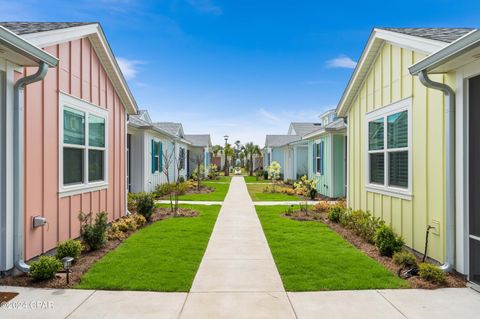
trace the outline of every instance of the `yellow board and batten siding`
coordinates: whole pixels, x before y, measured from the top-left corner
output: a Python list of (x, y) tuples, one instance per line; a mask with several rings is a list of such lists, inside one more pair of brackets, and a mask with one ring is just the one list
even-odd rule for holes
[[(376, 59), (361, 86), (348, 112), (349, 174), (349, 186), (348, 207), (368, 211), (383, 219), (394, 228), (397, 233), (401, 234), (408, 246), (420, 252), (424, 251), (426, 226), (434, 221), (440, 222), (440, 229), (430, 234), (428, 255), (442, 263), (444, 259), (445, 191), (444, 130), (444, 95), (439, 91), (428, 89), (420, 83), (419, 79), (409, 74), (408, 67), (426, 56), (425, 55), (384, 42)], [(367, 113), (412, 96), (412, 150), (412, 199), (403, 199), (366, 190), (365, 183), (366, 139), (367, 129), (365, 118)], [(442, 82), (446, 79), (442, 75), (432, 76), (433, 80)]]

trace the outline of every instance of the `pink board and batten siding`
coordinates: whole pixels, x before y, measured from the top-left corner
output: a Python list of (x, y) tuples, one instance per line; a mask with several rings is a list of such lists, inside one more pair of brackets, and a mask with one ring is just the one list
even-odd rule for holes
[[(62, 240), (80, 237), (79, 211), (92, 212), (107, 211), (110, 221), (119, 218), (125, 211), (125, 133), (126, 111), (105, 72), (88, 38), (77, 40), (43, 48), (48, 52), (60, 59), (59, 67), (49, 70), (44, 80), (27, 86), (25, 93), (25, 260), (29, 259), (52, 249)], [(60, 91), (82, 99), (108, 110), (109, 118), (107, 137), (108, 141), (108, 188), (102, 190), (64, 197), (59, 196), (59, 135), (59, 95)], [(38, 228), (32, 229), (32, 216), (41, 215), (47, 217), (48, 225)], [(37, 70), (29, 67), (22, 76), (31, 74)]]

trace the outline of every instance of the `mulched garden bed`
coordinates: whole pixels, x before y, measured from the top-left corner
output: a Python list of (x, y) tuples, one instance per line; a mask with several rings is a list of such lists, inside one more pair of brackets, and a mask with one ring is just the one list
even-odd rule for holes
[[(290, 213), (284, 213), (283, 216), (290, 219), (301, 221), (315, 221), (323, 223), (336, 232), (358, 249), (381, 264), (392, 272), (397, 275), (401, 267), (394, 263), (392, 258), (380, 255), (378, 248), (374, 245), (369, 243), (349, 229), (345, 228), (340, 224), (332, 222), (327, 218), (327, 214), (313, 211), (306, 212), (298, 210)], [(466, 287), (466, 280), (462, 275), (454, 271), (447, 274), (445, 283), (440, 284), (432, 283), (423, 279), (418, 276), (414, 276), (406, 279), (412, 288), (430, 289), (445, 288), (457, 288)], [(421, 258), (416, 254), (418, 264), (421, 263)]]
[[(7, 286), (35, 287), (38, 288), (72, 288), (79, 283), (84, 273), (86, 273), (94, 264), (108, 253), (116, 248), (127, 238), (137, 231), (130, 231), (125, 233), (125, 237), (121, 240), (117, 239), (109, 239), (105, 246), (95, 251), (84, 251), (78, 261), (72, 266), (70, 276), (70, 285), (66, 284), (66, 273), (57, 273), (56, 277), (50, 280), (37, 282), (33, 281), (31, 277), (26, 274), (21, 274), (17, 276), (7, 276), (0, 279), (0, 285)], [(139, 229), (147, 226), (155, 222), (166, 219), (171, 218), (196, 217), (200, 214), (193, 209), (183, 208), (179, 208), (177, 215), (174, 215), (170, 208), (160, 207), (162, 208), (156, 208), (149, 222)], [(3, 293), (0, 293), (1, 298)]]

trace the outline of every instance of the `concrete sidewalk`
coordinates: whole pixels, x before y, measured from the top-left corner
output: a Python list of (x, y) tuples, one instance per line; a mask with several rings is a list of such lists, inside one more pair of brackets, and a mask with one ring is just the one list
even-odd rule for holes
[[(179, 204), (202, 205), (221, 205), (224, 203), (221, 201), (191, 201), (179, 200), (178, 202)], [(156, 200), (155, 203), (160, 204), (170, 204), (170, 201), (168, 200)]]
[(212, 235), (182, 312), (181, 318), (227, 318), (235, 314), (243, 318), (296, 318), (284, 289), (253, 204), (247, 190), (243, 177), (233, 177), (230, 187), (215, 225)]
[[(356, 318), (374, 319), (378, 318), (439, 319), (468, 319), (477, 318), (480, 311), (480, 294), (469, 288), (455, 288), (431, 290), (404, 289), (390, 290), (337, 291), (323, 292), (304, 292), (286, 293), (294, 312), (279, 305), (286, 297), (282, 292), (267, 293), (257, 292), (241, 293), (237, 292), (203, 293), (167, 293), (153, 292), (44, 289), (0, 286), (0, 291), (18, 292), (19, 296), (0, 308), (0, 318), (26, 318), (45, 319), (82, 318), (160, 318), (185, 318), (189, 317), (202, 318), (281, 318), (286, 317), (302, 319), (331, 318), (345, 319)], [(189, 308), (185, 303), (187, 297), (191, 298)], [(255, 309), (258, 312), (251, 316), (251, 309)]]
[(33, 318), (37, 319), (90, 318), (219, 318), (296, 318), (300, 319), (333, 318), (365, 318), (452, 319), (468, 319), (480, 317), (480, 294), (469, 288), (426, 290), (411, 289), (313, 292), (285, 292), (265, 237), (242, 177), (234, 177), (216, 223), (205, 254), (189, 293), (176, 293), (58, 289), (43, 289), (0, 286), (0, 292), (19, 292), (18, 296), (0, 308), (0, 318)]

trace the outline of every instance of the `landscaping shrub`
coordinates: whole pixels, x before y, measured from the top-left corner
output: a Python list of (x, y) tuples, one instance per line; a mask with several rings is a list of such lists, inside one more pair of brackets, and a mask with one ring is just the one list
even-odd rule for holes
[(298, 182), (294, 183), (294, 188), (297, 194), (303, 196), (308, 197), (313, 200), (315, 197), (317, 193), (316, 186), (317, 188), (317, 181), (308, 179), (306, 175), (303, 175)]
[(379, 250), (381, 255), (391, 257), (394, 253), (399, 251), (402, 249), (404, 242), (402, 238), (398, 236), (396, 236), (391, 227), (385, 225), (381, 225), (377, 230), (374, 237), (375, 244)]
[(153, 213), (155, 205), (154, 201), (154, 197), (152, 194), (143, 192), (144, 193), (138, 193), (137, 196), (137, 213), (141, 214), (146, 220), (150, 220), (151, 217)]
[(146, 224), (147, 222), (147, 221), (144, 216), (143, 216), (139, 214), (133, 214), (128, 217), (132, 218), (134, 220), (138, 227), (140, 227)]
[(396, 252), (393, 256), (393, 260), (396, 264), (405, 268), (411, 268), (416, 266), (417, 265), (417, 261), (415, 256), (413, 253), (406, 251), (398, 251), (400, 252)]
[(278, 187), (277, 190), (277, 192), (289, 195), (296, 195), (296, 193), (294, 189), (287, 187)]
[[(260, 180), (261, 177), (265, 177), (263, 178), (266, 179), (265, 176), (265, 172), (263, 170), (259, 169), (255, 171), (255, 176), (257, 181)], [(267, 175), (268, 178), (268, 172), (266, 173)]]
[(318, 213), (325, 213), (329, 211), (332, 206), (331, 205), (324, 201), (320, 201), (320, 202), (315, 205), (314, 204), (313, 210)]
[[(340, 222), (340, 220), (345, 213), (345, 208), (339, 205), (335, 205), (328, 208), (328, 219), (333, 222), (338, 223)], [(320, 205), (322, 203), (320, 203), (316, 205), (316, 207)]]
[(157, 198), (163, 197), (170, 194), (174, 192), (175, 183), (164, 183), (163, 184), (159, 184), (155, 187), (155, 191), (154, 192)]
[(29, 272), (33, 279), (33, 280), (38, 281), (46, 280), (54, 278), (56, 273), (62, 268), (62, 264), (57, 258), (50, 256), (41, 256), (38, 260), (31, 263)]
[(126, 237), (126, 233), (130, 231), (134, 231), (146, 223), (146, 219), (142, 215), (138, 214), (132, 214), (122, 218), (117, 221), (112, 223), (108, 231), (108, 239), (115, 239), (122, 240)]
[(130, 212), (135, 212), (137, 208), (137, 206), (136, 197), (137, 197), (135, 193), (128, 193), (127, 207)]
[(425, 263), (421, 263), (419, 266), (419, 273), (420, 277), (430, 282), (435, 283), (441, 283), (445, 282), (446, 278), (446, 274), (440, 269), (434, 265), (432, 264)]
[(86, 214), (81, 212), (79, 215), (79, 219), (81, 223), (81, 234), (85, 243), (88, 245), (91, 250), (96, 250), (104, 246), (107, 240), (107, 236), (108, 220), (106, 212), (101, 212), (96, 215), (94, 222), (92, 217), (92, 213)]
[(263, 173), (263, 176), (264, 180), (267, 180), (269, 176), (268, 170), (265, 170), (261, 173)]
[(213, 164), (210, 164), (209, 167), (208, 179), (213, 180), (217, 180), (219, 176), (218, 168), (217, 165)]
[(56, 254), (57, 259), (61, 259), (68, 256), (73, 257), (75, 261), (80, 257), (82, 250), (83, 252), (84, 247), (80, 241), (71, 239), (72, 240), (67, 240), (58, 244)]

